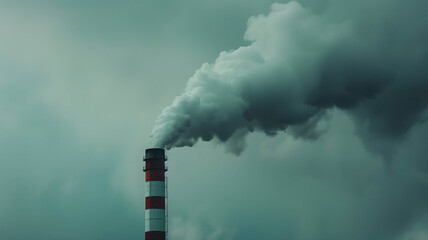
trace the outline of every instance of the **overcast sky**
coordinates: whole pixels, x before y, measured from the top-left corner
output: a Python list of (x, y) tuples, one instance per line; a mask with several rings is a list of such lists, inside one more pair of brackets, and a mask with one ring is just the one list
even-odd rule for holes
[[(259, 0), (228, 0), (206, 1), (197, 0), (135, 1), (48, 1), (0, 0), (0, 238), (10, 240), (33, 239), (144, 239), (144, 178), (142, 157), (146, 148), (151, 146), (151, 134), (158, 116), (185, 90), (187, 82), (204, 63), (221, 62), (220, 52), (233, 50), (264, 38), (253, 31), (246, 31), (250, 17), (270, 14), (273, 1)], [(295, 31), (300, 42), (312, 44), (322, 34), (334, 48), (337, 42), (332, 40), (345, 35), (356, 41), (341, 45), (349, 48), (340, 60), (326, 63), (345, 68), (350, 65), (340, 64), (356, 52), (377, 63), (365, 64), (379, 81), (374, 94), (364, 92), (364, 98), (351, 103), (334, 89), (320, 94), (313, 102), (319, 108), (310, 116), (318, 119), (312, 128), (317, 137), (308, 137), (300, 125), (287, 132), (284, 127), (276, 127), (273, 133), (263, 125), (246, 132), (245, 149), (240, 147), (236, 156), (235, 144), (223, 144), (218, 132), (210, 142), (199, 141), (192, 147), (174, 148), (168, 151), (169, 211), (169, 238), (173, 240), (283, 239), (296, 240), (428, 240), (428, 159), (427, 86), (428, 40), (425, 11), (428, 4), (421, 0), (364, 1), (302, 0), (299, 5), (285, 5), (322, 21), (315, 35)], [(355, 86), (373, 76), (363, 74), (350, 84)], [(291, 45), (291, 54), (280, 52), (289, 62), (295, 54)], [(293, 18), (287, 24), (294, 31)], [(306, 72), (306, 68), (298, 67), (298, 72)], [(337, 84), (328, 80), (324, 86)], [(311, 125), (309, 117), (302, 122)], [(276, 110), (263, 110), (268, 115)], [(370, 55), (380, 47), (379, 54)], [(310, 65), (324, 65), (316, 61)]]

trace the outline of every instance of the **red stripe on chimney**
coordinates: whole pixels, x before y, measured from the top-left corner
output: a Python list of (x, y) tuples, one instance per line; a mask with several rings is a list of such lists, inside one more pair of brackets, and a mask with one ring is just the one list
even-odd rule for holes
[(147, 170), (146, 173), (146, 181), (165, 181), (165, 170)]
[(145, 201), (146, 201), (145, 209), (165, 209), (165, 197), (157, 196), (153, 196), (149, 197), (146, 197)]
[(165, 232), (161, 231), (151, 231), (149, 232), (145, 232), (145, 240), (166, 240), (166, 236)]

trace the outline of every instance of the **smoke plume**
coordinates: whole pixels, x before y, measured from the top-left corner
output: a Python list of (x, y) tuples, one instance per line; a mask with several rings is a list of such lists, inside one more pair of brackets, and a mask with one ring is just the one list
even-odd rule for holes
[(152, 135), (155, 146), (168, 148), (194, 145), (198, 140), (209, 141), (215, 138), (226, 143), (228, 151), (238, 154), (245, 148), (245, 138), (249, 132), (259, 131), (271, 136), (282, 131), (306, 139), (316, 139), (322, 132), (317, 129), (317, 123), (326, 116), (328, 109), (337, 108), (347, 112), (355, 121), (358, 133), (373, 150), (386, 151), (397, 141), (403, 138), (413, 125), (424, 120), (428, 101), (428, 51), (428, 29), (424, 26), (428, 19), (424, 9), (428, 9), (428, 2), (419, 0), (347, 1), (322, 1), (323, 7), (304, 6), (294, 1), (285, 4), (273, 3), (270, 14), (250, 17), (244, 39), (250, 43), (233, 51), (221, 52), (213, 64), (203, 64), (188, 81), (184, 93), (176, 98), (158, 117)]

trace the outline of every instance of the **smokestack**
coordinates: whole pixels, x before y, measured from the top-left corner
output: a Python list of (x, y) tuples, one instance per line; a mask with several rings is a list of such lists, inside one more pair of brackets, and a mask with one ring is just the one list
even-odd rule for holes
[(146, 191), (145, 214), (145, 240), (165, 240), (167, 237), (167, 219), (166, 196), (166, 186), (167, 186), (165, 174), (167, 170), (165, 163), (166, 159), (165, 154), (165, 150), (161, 148), (151, 148), (146, 150), (144, 159), (145, 163), (144, 169), (146, 177)]

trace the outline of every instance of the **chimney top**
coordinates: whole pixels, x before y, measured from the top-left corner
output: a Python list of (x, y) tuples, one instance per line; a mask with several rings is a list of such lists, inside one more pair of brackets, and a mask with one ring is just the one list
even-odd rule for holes
[(162, 148), (148, 148), (150, 149), (146, 149), (145, 154), (145, 159), (165, 159), (165, 150)]

